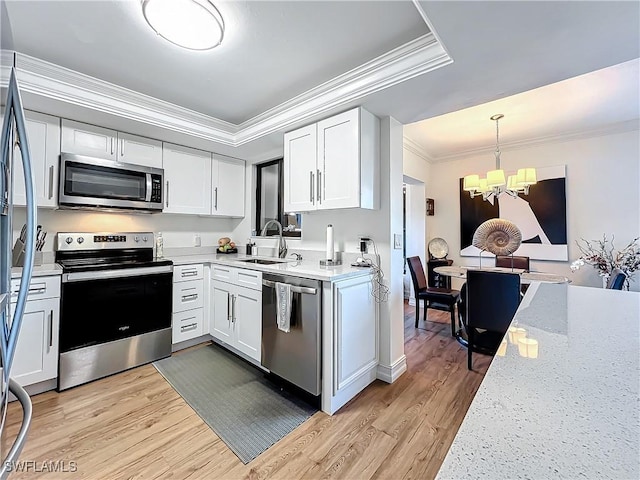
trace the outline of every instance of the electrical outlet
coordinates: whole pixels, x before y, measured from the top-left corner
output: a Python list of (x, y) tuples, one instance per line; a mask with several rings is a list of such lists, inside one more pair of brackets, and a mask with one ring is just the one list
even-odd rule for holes
[(402, 234), (394, 234), (394, 249), (402, 249)]
[(199, 234), (196, 234), (194, 237), (194, 246), (196, 247), (200, 247), (201, 245), (201, 238)]

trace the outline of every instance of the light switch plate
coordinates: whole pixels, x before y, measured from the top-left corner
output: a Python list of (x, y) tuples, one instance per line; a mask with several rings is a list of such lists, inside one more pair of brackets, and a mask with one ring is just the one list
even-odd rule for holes
[(402, 249), (402, 234), (394, 234), (394, 249)]
[(200, 247), (201, 245), (201, 238), (199, 234), (196, 234), (194, 237), (194, 246), (196, 247)]

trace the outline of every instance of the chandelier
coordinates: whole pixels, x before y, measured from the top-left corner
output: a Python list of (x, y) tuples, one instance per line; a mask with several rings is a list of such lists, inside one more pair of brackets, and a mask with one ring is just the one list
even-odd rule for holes
[(519, 169), (515, 175), (510, 175), (505, 181), (505, 173), (500, 167), (499, 128), (499, 120), (505, 117), (503, 114), (497, 114), (490, 117), (490, 119), (496, 122), (496, 148), (495, 153), (496, 165), (496, 169), (487, 172), (486, 178), (480, 178), (480, 176), (475, 174), (465, 176), (463, 182), (463, 189), (470, 193), (471, 199), (482, 194), (483, 200), (488, 200), (493, 196), (497, 198), (504, 193), (516, 197), (520, 194), (528, 195), (530, 185), (537, 183), (535, 168), (525, 168)]

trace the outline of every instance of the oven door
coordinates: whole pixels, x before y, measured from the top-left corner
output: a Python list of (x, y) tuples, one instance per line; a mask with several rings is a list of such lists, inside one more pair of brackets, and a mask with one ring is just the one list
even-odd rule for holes
[(123, 208), (156, 211), (162, 211), (162, 198), (163, 170), (149, 167), (126, 164), (122, 164), (111, 160), (99, 159), (78, 155), (61, 153), (61, 161), (59, 191), (59, 204), (63, 206), (79, 207)]
[(172, 303), (172, 266), (137, 268), (106, 271), (71, 273), (63, 274), (60, 323), (60, 353), (66, 352), (85, 347), (113, 341), (171, 327)]

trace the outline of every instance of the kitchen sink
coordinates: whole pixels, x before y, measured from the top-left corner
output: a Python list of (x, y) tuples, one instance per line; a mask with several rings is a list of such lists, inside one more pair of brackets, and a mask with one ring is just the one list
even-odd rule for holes
[(264, 265), (268, 265), (280, 263), (286, 263), (286, 261), (277, 260), (259, 259), (248, 259), (244, 260), (240, 260), (240, 261), (248, 263), (260, 264)]

